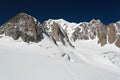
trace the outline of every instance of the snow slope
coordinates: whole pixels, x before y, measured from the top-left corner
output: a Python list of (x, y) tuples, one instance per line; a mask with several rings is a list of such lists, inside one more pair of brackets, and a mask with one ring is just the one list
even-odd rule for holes
[(96, 40), (81, 41), (77, 41), (72, 43), (73, 44), (77, 47), (74, 48), (70, 47), (69, 45), (63, 46), (63, 45), (59, 43), (59, 44), (57, 47), (53, 42), (53, 41), (48, 38), (48, 37), (44, 35), (45, 38), (41, 41), (38, 43), (25, 43), (20, 39), (16, 41), (15, 41), (11, 38), (7, 37), (3, 35), (2, 39), (1, 37), (0, 40), (0, 80), (120, 80), (120, 67), (119, 69), (120, 63), (119, 65), (120, 59), (120, 49), (114, 46), (109, 44), (103, 47), (97, 44)]

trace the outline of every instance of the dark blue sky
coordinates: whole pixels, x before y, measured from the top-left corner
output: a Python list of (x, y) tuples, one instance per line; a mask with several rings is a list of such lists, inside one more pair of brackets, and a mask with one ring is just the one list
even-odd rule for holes
[(0, 25), (4, 23), (17, 14), (21, 12), (24, 12), (29, 14), (37, 18), (41, 23), (46, 20), (48, 20), (50, 18), (54, 19), (55, 18), (62, 18), (68, 21), (73, 22), (89, 21), (94, 18), (96, 19), (100, 19), (103, 23), (107, 24), (111, 22), (115, 22), (119, 20), (120, 20), (120, 1), (118, 0), (3, 0), (5, 1), (0, 1)]

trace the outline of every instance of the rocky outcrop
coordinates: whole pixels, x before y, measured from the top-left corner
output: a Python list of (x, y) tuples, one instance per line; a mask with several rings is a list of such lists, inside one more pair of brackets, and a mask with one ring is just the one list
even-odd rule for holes
[(109, 28), (108, 35), (108, 41), (111, 45), (114, 41), (115, 43), (116, 38), (116, 34), (114, 25), (112, 24), (111, 24), (107, 27)]
[(120, 48), (120, 35), (115, 44), (115, 45)]
[[(97, 35), (98, 36), (98, 34), (101, 34), (99, 32), (102, 32), (98, 30), (101, 30), (102, 26), (104, 26), (99, 20), (92, 20), (92, 21), (90, 21), (88, 24), (87, 22), (79, 23), (79, 25), (77, 27), (74, 28), (74, 32), (72, 33), (72, 38), (74, 42), (75, 40), (79, 39), (79, 40), (90, 40), (90, 39), (95, 39)], [(99, 32), (98, 31), (99, 31)]]
[(107, 44), (107, 28), (108, 27), (104, 26), (99, 29), (101, 30), (98, 30), (98, 43), (102, 44), (100, 45), (103, 46), (106, 44)]
[(81, 36), (82, 33), (80, 31), (81, 29), (77, 27), (76, 29), (75, 27), (75, 30), (72, 35), (72, 38), (74, 42), (78, 39), (82, 39), (82, 34)]
[(63, 34), (59, 27), (59, 25), (57, 23), (53, 22), (54, 23), (50, 26), (52, 27), (47, 28), (49, 27), (46, 27), (51, 24), (47, 23), (49, 24), (47, 25), (45, 22), (43, 26), (44, 28), (44, 33), (45, 31), (48, 36), (49, 34), (49, 37), (53, 39), (56, 44), (56, 41), (60, 42), (64, 44), (63, 37), (62, 39), (63, 35)]
[(16, 40), (20, 37), (21, 37), (23, 41), (27, 42), (31, 42), (29, 41), (33, 42), (37, 42), (41, 40), (43, 38), (42, 33), (42, 26), (41, 25), (36, 19), (25, 13), (21, 13), (12, 18), (1, 27), (3, 29), (0, 29), (0, 33), (2, 33), (3, 35), (3, 33), (7, 36), (9, 36), (13, 38), (15, 40)]
[(64, 44), (64, 43), (63, 39), (64, 35), (60, 29), (58, 24), (54, 22), (53, 24), (52, 31), (52, 33), (48, 36), (50, 36), (56, 41), (60, 42)]
[(3, 27), (0, 27), (0, 34), (4, 34), (4, 30)]
[(64, 46), (66, 43), (64, 42), (68, 42), (70, 46), (74, 47), (69, 40), (69, 38), (66, 32), (59, 24), (54, 21), (50, 21), (52, 20), (44, 22), (43, 27), (44, 31), (48, 36), (49, 34), (49, 37), (53, 39), (53, 40), (57, 45), (57, 42), (61, 42)]
[[(75, 30), (72, 35), (73, 40), (76, 41), (77, 39), (82, 40), (89, 40), (89, 33), (87, 25), (83, 24), (85, 25), (80, 24), (78, 28), (77, 26), (74, 30)], [(82, 29), (81, 30), (81, 28), (82, 28)]]

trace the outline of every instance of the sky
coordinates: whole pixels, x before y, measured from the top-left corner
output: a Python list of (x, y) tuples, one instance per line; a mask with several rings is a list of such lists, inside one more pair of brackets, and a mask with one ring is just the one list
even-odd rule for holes
[(120, 0), (2, 0), (0, 2), (0, 25), (4, 24), (7, 21), (11, 18), (18, 14), (19, 13), (24, 12), (36, 18), (42, 23), (47, 20), (50, 19), (57, 19), (62, 18), (70, 22), (78, 22), (76, 23), (83, 22), (88, 22), (93, 19), (99, 19), (105, 24), (107, 24), (118, 21), (120, 20)]

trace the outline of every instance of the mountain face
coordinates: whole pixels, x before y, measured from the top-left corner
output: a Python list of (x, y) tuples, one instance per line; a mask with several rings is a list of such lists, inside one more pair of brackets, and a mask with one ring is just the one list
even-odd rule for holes
[(0, 32), (2, 35), (3, 33), (7, 36), (8, 36), (12, 37), (15, 41), (16, 40), (21, 37), (24, 42), (31, 42), (29, 41), (33, 42), (37, 42), (41, 40), (43, 38), (42, 33), (42, 25), (34, 18), (29, 15), (24, 13), (21, 13), (17, 15), (9, 20), (8, 22), (3, 25), (2, 26)]
[(5, 34), (7, 36), (11, 37), (15, 40), (19, 39), (20, 38), (25, 42), (38, 42), (44, 38), (43, 36), (43, 32), (44, 33), (48, 36), (53, 40), (55, 44), (62, 43), (64, 45), (68, 44), (73, 47), (75, 47), (72, 43), (76, 41), (77, 40), (90, 40), (97, 39), (99, 44), (102, 46), (106, 45), (107, 44), (114, 44), (118, 47), (120, 47), (120, 22), (114, 23), (108, 24), (110, 25), (105, 25), (99, 20), (94, 20), (94, 19), (89, 22), (81, 22), (77, 24), (78, 23), (71, 23), (66, 21), (62, 19), (55, 20), (51, 19), (50, 19), (46, 21), (42, 24), (33, 17), (25, 13), (21, 13), (12, 18), (10, 20), (0, 27), (0, 34)]
[[(77, 41), (75, 40), (89, 40), (98, 39), (98, 44), (102, 44), (100, 45), (103, 46), (106, 44), (113, 44), (113, 43), (118, 47), (120, 47), (120, 34), (119, 36), (120, 30), (120, 24), (119, 22), (115, 23), (112, 23), (108, 25), (104, 25), (100, 20), (94, 20), (94, 19), (89, 22), (82, 22), (78, 24), (76, 23), (71, 23), (66, 21), (62, 19), (57, 20), (53, 20), (49, 19), (51, 20), (45, 21), (43, 24), (44, 29), (45, 27), (45, 32), (49, 34), (48, 35), (53, 37), (55, 41), (66, 42), (64, 41), (64, 37), (66, 41), (72, 46), (75, 46), (70, 43)], [(63, 38), (61, 38), (62, 36)]]

